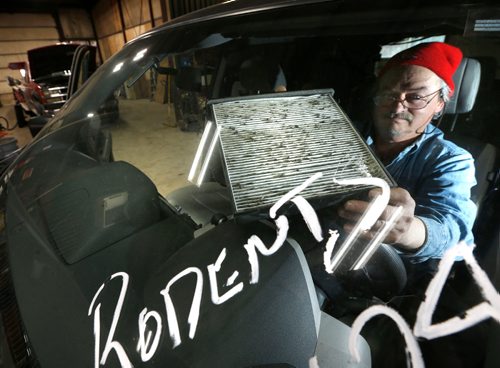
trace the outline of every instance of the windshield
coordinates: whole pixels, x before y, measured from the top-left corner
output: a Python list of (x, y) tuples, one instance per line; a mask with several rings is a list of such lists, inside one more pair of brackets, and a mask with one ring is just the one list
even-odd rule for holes
[[(203, 362), (221, 360), (220, 366), (265, 366), (274, 362), (289, 366), (308, 366), (316, 356), (322, 368), (352, 362), (346, 336), (374, 316), (356, 319), (368, 306), (391, 306), (413, 330), (404, 327), (385, 309), (369, 313), (390, 315), (393, 321), (375, 319), (369, 323), (357, 348), (366, 367), (397, 367), (406, 362), (406, 349), (415, 363), (420, 353), (429, 367), (461, 361), (476, 367), (490, 358), (489, 344), (496, 343), (485, 322), (457, 337), (448, 337), (464, 326), (455, 320), (434, 330), (435, 325), (456, 316), (475, 322), (496, 316), (499, 301), (492, 281), (498, 273), (494, 241), (498, 239), (496, 151), (500, 144), (498, 124), (500, 87), (498, 30), (484, 32), (473, 29), (487, 11), (477, 6), (364, 7), (331, 0), (239, 7), (231, 2), (214, 11), (172, 22), (135, 39), (101, 66), (58, 112), (4, 175), (3, 187), (9, 255), (16, 295), (29, 340), (41, 361), (50, 366), (59, 359), (69, 363), (76, 354), (84, 366), (105, 362), (104, 366), (203, 366)], [(53, 338), (67, 350), (62, 358), (45, 345), (47, 324), (37, 322), (41, 313), (56, 325)], [(409, 55), (393, 67), (394, 57), (431, 44), (432, 60), (416, 66)], [(77, 352), (63, 332), (68, 326), (59, 319), (66, 313), (84, 347)], [(425, 64), (440, 59), (441, 48), (459, 60), (443, 72)], [(469, 309), (484, 299), (495, 312)], [(444, 282), (447, 304), (435, 306)], [(325, 334), (326, 324), (342, 336)], [(488, 277), (475, 268), (478, 258)], [(47, 303), (33, 303), (47, 294)]]

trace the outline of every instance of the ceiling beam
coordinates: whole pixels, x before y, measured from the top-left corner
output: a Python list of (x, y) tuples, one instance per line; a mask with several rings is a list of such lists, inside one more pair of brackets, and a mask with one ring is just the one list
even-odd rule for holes
[(0, 1), (0, 12), (19, 13), (27, 12), (32, 13), (48, 12), (51, 13), (56, 11), (61, 8), (76, 8), (90, 10), (94, 7), (98, 0), (22, 0), (17, 0), (15, 1)]

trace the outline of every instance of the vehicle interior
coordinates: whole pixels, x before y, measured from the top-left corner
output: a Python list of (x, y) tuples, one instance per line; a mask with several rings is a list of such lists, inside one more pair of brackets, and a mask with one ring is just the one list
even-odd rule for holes
[[(278, 67), (286, 77), (286, 91), (295, 91), (333, 88), (335, 100), (363, 135), (367, 132), (372, 106), (371, 97), (376, 71), (384, 61), (380, 56), (385, 48), (405, 48), (420, 42), (430, 41), (436, 36), (468, 51), (471, 43), (467, 37), (454, 35), (448, 36), (436, 34), (431, 31), (428, 35), (417, 37), (413, 34), (381, 37), (355, 36), (338, 40), (334, 37), (313, 39), (301, 38), (275, 43), (271, 39), (268, 44), (260, 40), (259, 45), (233, 46), (236, 51), (231, 52), (231, 47), (223, 47), (221, 60), (219, 65), (210, 65), (210, 69), (204, 64), (204, 58), (211, 59), (203, 51), (192, 56), (194, 61), (200, 64), (199, 70), (210, 70), (212, 81), (210, 88), (205, 87), (206, 100), (273, 92)], [(439, 125), (449, 139), (471, 152), (475, 160), (477, 186), (473, 187), (472, 198), (479, 210), (477, 218), (476, 228), (497, 221), (490, 217), (494, 210), (494, 198), (498, 184), (498, 156), (499, 138), (493, 110), (495, 104), (485, 101), (499, 93), (500, 85), (491, 72), (496, 69), (494, 57), (475, 56), (472, 50), (467, 53), (454, 77), (457, 88), (457, 92), (447, 106)], [(260, 60), (266, 57), (265, 67), (240, 69), (241, 65), (250, 59), (249, 54)], [(217, 165), (212, 164), (214, 178), (221, 182), (225, 180)], [(254, 77), (249, 86), (244, 74), (250, 70)], [(490, 235), (483, 238), (478, 230), (477, 238), (493, 240)], [(235, 85), (244, 87), (235, 94)], [(199, 119), (206, 119), (206, 112), (202, 112)], [(492, 245), (485, 244), (483, 248), (496, 248)], [(477, 251), (481, 252), (482, 247), (479, 241)], [(359, 56), (359, 50), (366, 54)], [(215, 75), (211, 70), (218, 70)], [(219, 50), (209, 50), (215, 53)]]
[[(450, 20), (456, 15), (450, 12), (448, 22), (440, 20), (423, 22), (417, 15), (404, 33), (398, 26), (381, 23), (379, 29), (367, 36), (362, 28), (347, 34), (326, 36), (328, 30), (319, 37), (281, 37), (278, 31), (275, 38), (252, 38), (240, 40), (210, 51), (223, 55), (216, 58), (202, 50), (192, 54), (193, 65), (198, 63), (201, 70), (209, 70), (212, 84), (204, 91), (208, 103), (214, 99), (231, 99), (239, 96), (274, 93), (276, 85), (285, 85), (287, 91), (297, 91), (333, 88), (335, 99), (361, 133), (366, 135), (370, 118), (375, 77), (385, 60), (398, 51), (418, 43), (439, 40), (455, 45), (463, 50), (464, 58), (454, 77), (457, 92), (446, 107), (445, 113), (437, 123), (448, 139), (469, 151), (475, 160), (477, 186), (473, 188), (471, 196), (478, 209), (474, 230), (476, 242), (475, 255), (491, 280), (498, 280), (499, 269), (500, 231), (498, 218), (499, 158), (500, 136), (497, 122), (498, 104), (494, 103), (500, 93), (498, 33), (482, 35), (471, 30), (475, 18), (471, 15), (464, 25)], [(404, 299), (422, 292), (405, 285), (407, 278), (413, 277), (416, 271), (410, 265), (403, 266), (386, 247), (381, 247), (373, 260), (374, 267), (366, 266), (366, 275), (352, 274), (335, 286), (328, 276), (314, 274), (314, 265), (310, 263), (316, 285), (335, 303), (324, 304), (325, 310), (348, 323), (352, 322), (350, 312), (355, 314), (366, 306), (368, 294), (378, 303), (382, 300), (403, 310), (408, 307)], [(489, 347), (483, 350), (473, 343), (476, 338), (495, 333), (494, 322), (488, 325), (479, 325), (469, 335), (449, 338), (437, 344), (424, 344), (424, 356), (437, 356), (436, 351), (441, 348), (448, 349), (459, 358), (451, 364), (438, 358), (425, 361), (431, 366), (480, 366), (485, 359), (490, 363), (498, 359)], [(213, 189), (214, 182), (200, 191), (183, 188), (169, 194), (166, 198), (179, 209), (191, 212), (199, 223), (210, 224), (210, 219), (222, 209), (213, 204), (214, 193), (229, 200), (226, 186), (228, 175), (222, 175), (218, 157), (212, 164), (212, 179), (224, 187)], [(458, 261), (448, 282), (449, 288), (441, 306), (442, 317), (465, 310), (467, 305), (472, 305), (481, 299), (465, 265)], [(310, 262), (318, 262), (318, 256), (306, 244), (314, 243), (313, 239), (302, 236), (308, 229), (298, 227), (298, 233), (292, 235), (298, 239)], [(469, 349), (459, 353), (456, 347), (469, 344), (482, 353), (478, 355), (470, 354)], [(401, 356), (399, 362), (380, 360), (375, 366), (398, 366), (404, 360)], [(207, 68), (206, 61), (215, 59), (219, 61)], [(346, 305), (338, 302), (340, 295), (346, 297)], [(315, 209), (320, 209), (324, 203), (315, 203)], [(211, 196), (200, 196), (203, 191), (209, 192)], [(380, 272), (380, 268), (390, 269), (389, 273)], [(222, 214), (227, 217), (235, 214), (230, 212)], [(428, 15), (422, 10), (422, 19)], [(353, 295), (363, 296), (357, 300)], [(370, 285), (367, 289), (359, 285)]]
[[(235, 160), (248, 161), (259, 169), (245, 171), (242, 176), (251, 181), (271, 166), (286, 166), (267, 150), (261, 155), (250, 154), (257, 141), (249, 131), (246, 145), (239, 142), (231, 153), (216, 134), (207, 138), (213, 147), (200, 149), (207, 158), (204, 176), (199, 183), (187, 176), (210, 122), (219, 124), (225, 115), (217, 107), (234, 102), (250, 106), (235, 109), (246, 124), (269, 112), (251, 105), (260, 99), (302, 101), (313, 95), (324, 96), (361, 141), (369, 131), (377, 72), (392, 55), (415, 44), (439, 39), (461, 48), (465, 56), (455, 76), (456, 93), (437, 122), (448, 138), (469, 151), (475, 159), (477, 185), (471, 196), (478, 208), (474, 231), (476, 244), (474, 255), (498, 291), (500, 284), (500, 129), (497, 121), (500, 114), (500, 31), (476, 32), (473, 26), (489, 9), (445, 6), (404, 10), (385, 7), (367, 12), (352, 12), (340, 6), (334, 10), (325, 5), (325, 11), (302, 19), (300, 6), (276, 20), (276, 12), (223, 25), (222, 41), (211, 44), (195, 43), (196, 33), (184, 37), (196, 46), (171, 52), (158, 50), (139, 76), (134, 75), (100, 101), (113, 107), (81, 113), (82, 118), (49, 124), (36, 143), (27, 148), (21, 160), (7, 174), (6, 227), (8, 251), (0, 257), (12, 276), (0, 279), (10, 296), (0, 302), (3, 319), (18, 321), (4, 327), (16, 364), (42, 362), (48, 367), (71, 366), (76, 354), (86, 353), (79, 366), (89, 366), (94, 355), (92, 331), (100, 320), (88, 301), (99, 300), (105, 322), (114, 333), (114, 306), (121, 289), (109, 277), (125, 270), (133, 277), (115, 340), (123, 343), (134, 366), (143, 363), (131, 353), (137, 351), (137, 316), (144, 305), (153, 310), (164, 310), (165, 280), (174, 279), (186, 266), (206, 271), (230, 254), (221, 273), (225, 289), (236, 287), (234, 274), (246, 282), (240, 298), (218, 306), (205, 279), (198, 334), (188, 340), (188, 323), (181, 327), (183, 342), (179, 347), (160, 351), (151, 362), (152, 367), (168, 362), (175, 366), (203, 366), (203, 362), (220, 359), (221, 366), (307, 366), (304, 356), (317, 354), (322, 368), (333, 358), (340, 364), (349, 364), (348, 348), (337, 341), (347, 341), (348, 328), (360, 312), (372, 305), (390, 305), (412, 322), (416, 313), (415, 303), (425, 299), (424, 291), (436, 271), (436, 262), (419, 269), (403, 261), (392, 247), (382, 244), (363, 268), (333, 276), (322, 269), (327, 237), (318, 242), (296, 204), (283, 205), (278, 214), (287, 216), (291, 228), (285, 247), (273, 257), (260, 257), (262, 281), (256, 286), (247, 280), (255, 268), (242, 246), (257, 232), (270, 245), (277, 236), (277, 224), (268, 218), (272, 204), (265, 197), (277, 198), (292, 189), (271, 182), (265, 193), (252, 191), (253, 206), (240, 208), (235, 196), (238, 186), (230, 169)], [(496, 367), (500, 362), (497, 345), (500, 328), (489, 319), (462, 333), (431, 341), (419, 341), (427, 367)], [(375, 367), (402, 367), (408, 361), (404, 346), (395, 327), (375, 318), (363, 331), (362, 354)], [(458, 260), (451, 271), (435, 315), (436, 321), (462, 314), (483, 299), (465, 263)], [(367, 186), (333, 195), (319, 192), (306, 197), (325, 229), (336, 220), (335, 207), (349, 198), (366, 198)], [(276, 143), (275, 151), (306, 142), (317, 142), (321, 151), (331, 143), (300, 119), (289, 127), (295, 134)], [(151, 99), (131, 97), (135, 88), (143, 87), (165, 75), (172, 97), (173, 109), (155, 105)], [(170, 291), (183, 320), (187, 321), (196, 284), (195, 278)], [(343, 153), (338, 159), (341, 168), (363, 166)], [(138, 128), (142, 115), (155, 129), (150, 137)], [(167, 131), (172, 138), (166, 144), (164, 119), (168, 115), (176, 124)], [(338, 323), (336, 336), (319, 326)], [(111, 353), (108, 366), (125, 365)], [(238, 324), (223, 324), (242, 315), (249, 317)], [(374, 164), (383, 172), (383, 165), (371, 154)], [(175, 166), (167, 168), (165, 161), (179, 159)], [(63, 321), (55, 327), (49, 323), (64, 316)], [(67, 339), (68, 331), (74, 332), (76, 340)], [(361, 240), (355, 240), (357, 248), (365, 247)], [(320, 163), (332, 158), (319, 156)], [(36, 300), (48, 299), (41, 307)], [(83, 96), (77, 92), (72, 102)], [(43, 344), (49, 337), (54, 344)]]

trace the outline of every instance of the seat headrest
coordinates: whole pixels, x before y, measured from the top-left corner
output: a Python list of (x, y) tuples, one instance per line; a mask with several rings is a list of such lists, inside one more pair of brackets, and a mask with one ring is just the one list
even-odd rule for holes
[(453, 77), (455, 85), (455, 92), (450, 101), (447, 103), (445, 113), (448, 114), (458, 114), (467, 113), (471, 111), (474, 105), (478, 90), (481, 76), (481, 66), (478, 60), (465, 57), (462, 60)]

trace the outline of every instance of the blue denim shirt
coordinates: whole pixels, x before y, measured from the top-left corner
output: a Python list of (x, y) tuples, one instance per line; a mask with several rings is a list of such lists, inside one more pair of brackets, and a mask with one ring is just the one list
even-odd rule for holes
[[(423, 221), (427, 229), (427, 237), (423, 246), (414, 253), (400, 253), (412, 263), (424, 262), (430, 258), (441, 258), (446, 250), (463, 239), (469, 244), (473, 243), (472, 227), (476, 216), (476, 207), (470, 199), (472, 187), (476, 184), (473, 158), (467, 151), (459, 147), (452, 142), (444, 139), (443, 132), (429, 123), (422, 135), (411, 145), (407, 147), (390, 163), (386, 167), (399, 186), (407, 190), (416, 202), (415, 215)], [(373, 146), (373, 141), (370, 136), (366, 142)]]

